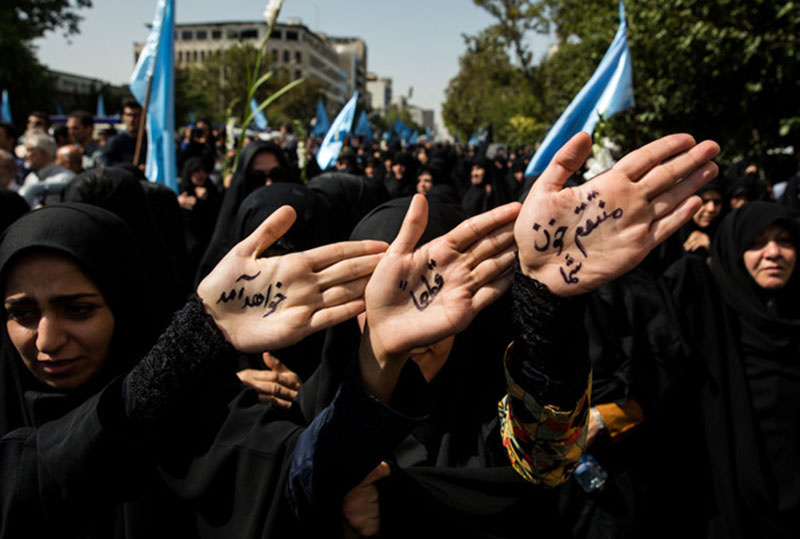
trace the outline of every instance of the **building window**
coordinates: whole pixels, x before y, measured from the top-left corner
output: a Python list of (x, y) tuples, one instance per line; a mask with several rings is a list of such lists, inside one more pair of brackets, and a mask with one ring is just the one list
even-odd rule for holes
[(302, 54), (300, 51), (296, 51), (295, 54), (295, 62), (299, 64), (302, 60)]
[(196, 32), (196, 36), (195, 36), (197, 40), (206, 40), (208, 35), (206, 30), (199, 30)]
[(192, 40), (193, 36), (192, 32), (190, 31), (183, 31), (181, 34), (181, 39), (184, 40), (188, 41)]
[(272, 58), (273, 62), (277, 62), (279, 58), (279, 51), (276, 49), (272, 49)]
[(181, 63), (183, 59), (183, 53), (182, 51), (178, 51), (178, 63)]
[(200, 59), (203, 60), (205, 59), (205, 51), (200, 51)]
[(300, 70), (296, 70), (295, 73), (294, 79), (296, 80), (301, 78), (302, 77), (302, 73)]
[(258, 30), (256, 29), (244, 29), (246, 30), (242, 30), (240, 35), (242, 39), (253, 39), (258, 38)]
[(287, 31), (286, 34), (286, 40), (289, 41), (297, 41), (298, 39), (298, 33), (295, 31)]
[(228, 33), (228, 39), (238, 39), (239, 36), (237, 31), (233, 30), (229, 30)]
[(283, 62), (285, 63), (289, 63), (290, 59), (290, 51), (286, 50), (283, 53)]
[(192, 55), (193, 57), (193, 61), (195, 61), (195, 63), (198, 59), (198, 52), (195, 50)]
[(212, 34), (212, 39), (217, 40), (221, 39), (222, 37), (222, 31), (220, 30), (213, 30), (211, 36)]
[(276, 29), (275, 31), (274, 29), (271, 35), (271, 39), (275, 39), (280, 40), (282, 39), (282, 31)]

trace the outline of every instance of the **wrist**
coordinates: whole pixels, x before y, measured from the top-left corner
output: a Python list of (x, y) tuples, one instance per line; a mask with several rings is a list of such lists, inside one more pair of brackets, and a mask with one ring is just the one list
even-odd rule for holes
[(386, 405), (390, 400), (396, 384), (409, 354), (391, 354), (382, 350), (379, 343), (372, 337), (368, 323), (365, 325), (359, 349), (359, 374), (366, 390)]

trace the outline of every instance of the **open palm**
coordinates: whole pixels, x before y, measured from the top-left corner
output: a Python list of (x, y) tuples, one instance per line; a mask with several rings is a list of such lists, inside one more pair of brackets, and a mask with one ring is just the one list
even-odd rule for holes
[(284, 206), (272, 214), (247, 238), (235, 246), (200, 284), (197, 290), (205, 308), (234, 347), (243, 352), (263, 352), (285, 347), (295, 343), (310, 334), (355, 316), (364, 310), (363, 292), (369, 276), (386, 247), (386, 243), (374, 241), (342, 242), (302, 252), (260, 259), (260, 254), (285, 233), (295, 220), (295, 211), (289, 206)]
[(412, 201), (399, 234), (375, 269), (365, 291), (367, 318), (372, 344), (377, 354), (403, 361), (411, 349), (431, 344), (462, 330), (469, 324), (478, 312), (500, 296), (511, 285), (508, 270), (513, 260), (513, 222), (519, 212), (519, 203), (509, 204), (467, 220), (450, 232), (415, 250), (415, 246), (424, 231), (427, 221), (427, 201), (417, 194)]
[(568, 296), (590, 291), (632, 269), (657, 245), (690, 219), (702, 203), (693, 193), (717, 175), (717, 167), (711, 160), (720, 150), (712, 140), (697, 144), (690, 135), (672, 135), (658, 140), (627, 155), (607, 172), (578, 187), (562, 189), (564, 183), (590, 155), (591, 139), (586, 133), (580, 133), (571, 139), (556, 155), (529, 193), (515, 226), (515, 236), (519, 250), (520, 264), (523, 272), (545, 284), (557, 295)]

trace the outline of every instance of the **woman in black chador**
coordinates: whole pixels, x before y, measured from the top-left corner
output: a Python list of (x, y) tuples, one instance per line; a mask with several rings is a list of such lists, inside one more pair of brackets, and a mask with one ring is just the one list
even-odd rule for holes
[(183, 168), (179, 190), (178, 200), (185, 225), (187, 255), (189, 260), (190, 279), (194, 276), (201, 259), (210, 242), (219, 212), (222, 199), (217, 187), (209, 178), (208, 170), (203, 160), (199, 157), (192, 157), (187, 160)]
[(695, 413), (700, 415), (706, 439), (683, 440), (695, 449), (687, 465), (700, 471), (698, 475), (686, 474), (700, 489), (707, 480), (708, 537), (794, 537), (800, 527), (800, 300), (796, 261), (800, 240), (800, 227), (791, 211), (770, 202), (752, 202), (734, 211), (721, 224), (711, 249), (711, 267), (696, 257), (685, 257), (665, 273), (683, 320), (700, 397)]

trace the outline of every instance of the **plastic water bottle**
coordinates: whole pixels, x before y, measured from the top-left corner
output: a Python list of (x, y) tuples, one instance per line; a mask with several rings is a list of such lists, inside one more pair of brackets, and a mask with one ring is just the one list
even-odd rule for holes
[(584, 491), (588, 493), (596, 491), (602, 488), (605, 484), (608, 477), (607, 473), (600, 465), (592, 455), (588, 453), (584, 453), (580, 458), (573, 474), (575, 479)]

